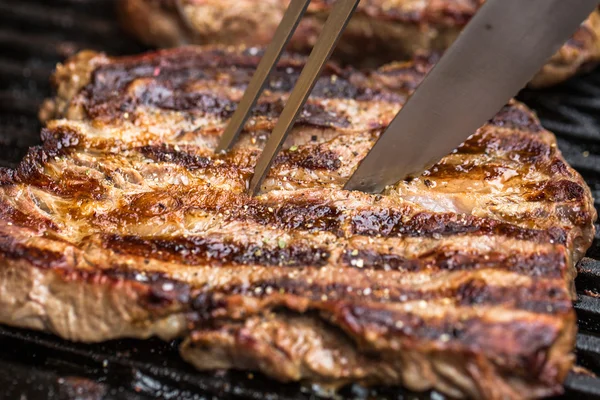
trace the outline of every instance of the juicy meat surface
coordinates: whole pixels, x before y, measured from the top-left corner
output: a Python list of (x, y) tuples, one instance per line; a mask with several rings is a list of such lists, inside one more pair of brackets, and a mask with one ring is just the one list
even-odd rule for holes
[(257, 370), (282, 381), (301, 381), (337, 386), (352, 382), (405, 386), (416, 391), (434, 388), (455, 397), (500, 398), (540, 397), (557, 393), (572, 364), (576, 322), (572, 305), (574, 265), (591, 243), (595, 213), (590, 192), (580, 176), (562, 159), (554, 138), (525, 106), (513, 100), (455, 151), (418, 178), (400, 182), (379, 195), (345, 191), (340, 188), (435, 60), (421, 58), (363, 73), (328, 65), (263, 186), (263, 194), (251, 199), (244, 192), (261, 149), (303, 65), (303, 58), (284, 56), (234, 150), (224, 156), (212, 151), (261, 57), (254, 49), (191, 47), (121, 58), (85, 51), (57, 67), (57, 96), (45, 104), (41, 117), (49, 122), (42, 132), (43, 146), (32, 148), (17, 169), (0, 169), (0, 323), (50, 331), (68, 339), (91, 342), (123, 337), (183, 337), (181, 356), (200, 369), (232, 368)]
[[(387, 62), (411, 58), (417, 52), (443, 51), (454, 41), (462, 29), (485, 0), (362, 0), (338, 45), (334, 56), (337, 60), (352, 64), (371, 67)], [(210, 44), (264, 46), (269, 42), (290, 0), (123, 0), (118, 2), (122, 24), (126, 29), (148, 45), (166, 47), (188, 44)], [(596, 10), (574, 35), (543, 68), (531, 82), (531, 86), (537, 87), (553, 85), (564, 80), (582, 70), (588, 70), (600, 60), (600, 13)], [(334, 3), (330, 0), (313, 0), (290, 44), (290, 50), (308, 53), (314, 45), (327, 16)]]

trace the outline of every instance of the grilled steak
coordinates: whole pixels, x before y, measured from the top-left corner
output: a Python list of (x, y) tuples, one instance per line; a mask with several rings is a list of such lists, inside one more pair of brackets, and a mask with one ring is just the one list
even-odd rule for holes
[[(339, 43), (334, 57), (341, 61), (355, 65), (372, 66), (386, 62), (409, 58), (418, 51), (440, 51), (447, 48), (485, 0), (362, 0)], [(258, 2), (250, 0), (124, 0), (119, 2), (120, 15), (124, 27), (148, 45), (167, 47), (184, 44), (264, 45), (269, 42), (290, 0), (271, 0)], [(600, 61), (600, 14), (595, 11), (567, 44), (557, 53), (531, 82), (534, 87), (548, 86), (564, 80), (581, 70), (586, 70)], [(292, 50), (308, 53), (316, 41), (327, 15), (333, 4), (332, 0), (313, 0), (290, 45)]]
[(422, 58), (364, 73), (328, 65), (265, 183), (263, 195), (251, 199), (244, 191), (260, 151), (304, 63), (302, 57), (283, 57), (233, 152), (216, 156), (212, 150), (260, 58), (255, 49), (184, 48), (117, 59), (86, 51), (59, 66), (55, 76), (57, 95), (41, 112), (48, 125), (42, 132), (43, 146), (32, 148), (18, 168), (0, 172), (0, 322), (12, 325), (49, 331), (71, 340), (92, 342), (122, 337), (182, 337), (181, 356), (200, 369), (253, 369), (283, 381), (304, 381), (337, 387), (351, 382), (405, 386), (414, 390), (435, 389), (456, 397), (517, 398), (557, 394), (572, 363), (576, 324), (572, 306), (574, 265), (591, 243), (595, 215), (589, 189), (562, 157), (553, 137), (524, 105), (512, 101), (459, 148), (417, 179), (400, 182), (380, 195), (344, 191), (340, 188), (435, 60)]

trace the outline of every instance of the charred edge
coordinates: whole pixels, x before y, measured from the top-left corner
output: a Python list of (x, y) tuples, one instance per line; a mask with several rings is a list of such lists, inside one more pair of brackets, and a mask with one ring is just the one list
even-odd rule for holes
[(0, 257), (11, 260), (24, 260), (30, 264), (40, 268), (55, 268), (67, 266), (67, 257), (61, 253), (50, 250), (24, 244), (18, 242), (10, 236), (2, 233), (0, 233)]
[(26, 214), (11, 205), (0, 200), (0, 219), (14, 224), (15, 225), (31, 229), (38, 231), (48, 229), (58, 231), (59, 227), (52, 221), (50, 219), (44, 218), (39, 215)]
[(341, 166), (341, 162), (338, 155), (324, 146), (318, 146), (316, 147), (307, 147), (297, 151), (287, 150), (281, 151), (274, 161), (274, 166), (285, 164), (311, 170), (322, 170), (337, 171)]
[(43, 128), (41, 134), (41, 139), (44, 144), (44, 149), (51, 149), (55, 151), (62, 151), (60, 150), (76, 147), (85, 141), (84, 136), (75, 130), (65, 126), (61, 126), (61, 127), (54, 129)]
[(514, 105), (505, 105), (493, 119), (488, 122), (492, 125), (512, 129), (526, 130), (532, 132), (540, 132), (544, 129), (539, 121), (532, 113)]
[(16, 171), (13, 169), (2, 167), (0, 167), (0, 186), (10, 185), (11, 184), (15, 183), (16, 177)]
[(548, 159), (555, 154), (556, 150), (533, 135), (515, 133), (507, 135), (503, 134), (499, 135), (492, 130), (487, 130), (483, 129), (480, 134), (475, 135), (458, 147), (457, 153), (462, 154), (477, 154), (504, 153), (511, 160), (519, 162), (536, 164)]
[(423, 256), (418, 259), (407, 259), (395, 254), (387, 254), (369, 250), (348, 250), (344, 252), (341, 260), (345, 265), (359, 268), (381, 270), (395, 270), (412, 272), (425, 270), (432, 271), (440, 270), (451, 271), (470, 271), (484, 269), (493, 269), (513, 272), (532, 277), (557, 278), (562, 277), (567, 266), (565, 254), (557, 251), (549, 253), (519, 254), (492, 253), (480, 254), (468, 253), (460, 251), (438, 251)]
[(48, 149), (39, 146), (31, 148), (23, 160), (18, 166), (14, 175), (12, 181), (16, 183), (25, 183), (39, 188), (59, 196), (72, 199), (77, 198), (92, 198), (98, 201), (106, 197), (106, 189), (99, 180), (89, 176), (84, 172), (79, 173), (70, 169), (66, 169), (60, 172), (60, 176), (52, 177), (45, 172), (45, 166), (49, 163), (55, 160), (66, 155), (68, 151), (64, 148), (60, 149)]
[(390, 337), (403, 337), (425, 340), (438, 341), (443, 347), (445, 343), (459, 344), (475, 352), (481, 352), (484, 348), (486, 353), (493, 354), (503, 369), (509, 370), (536, 379), (543, 371), (547, 353), (559, 336), (559, 328), (542, 321), (530, 320), (519, 320), (507, 322), (489, 322), (476, 318), (463, 319), (459, 321), (450, 319), (441, 319), (437, 321), (426, 320), (414, 314), (382, 309), (375, 309), (360, 305), (347, 305), (340, 308), (341, 323), (356, 334), (360, 335), (369, 330), (374, 330)]
[(67, 154), (66, 149), (47, 148), (40, 146), (35, 146), (30, 148), (24, 158), (19, 164), (16, 169), (16, 172), (13, 177), (14, 182), (19, 183), (24, 182), (28, 182), (32, 179), (40, 177), (44, 175), (44, 166), (56, 158), (61, 157)]
[(550, 181), (542, 183), (538, 189), (534, 192), (529, 194), (525, 197), (528, 201), (545, 201), (556, 202), (579, 201), (585, 200), (586, 194), (584, 187), (576, 182), (565, 180), (561, 180), (557, 181)]
[(520, 286), (499, 287), (477, 278), (470, 279), (454, 287), (425, 291), (414, 290), (392, 283), (382, 285), (369, 283), (365, 286), (344, 284), (335, 282), (308, 282), (300, 277), (292, 278), (283, 277), (278, 279), (258, 281), (252, 284), (230, 286), (208, 292), (201, 290), (195, 295), (212, 296), (222, 305), (228, 296), (241, 296), (262, 299), (272, 296), (296, 296), (321, 304), (343, 301), (385, 303), (403, 303), (413, 301), (429, 301), (449, 299), (452, 305), (469, 307), (480, 306), (497, 306), (543, 314), (565, 313), (572, 310), (572, 303), (567, 289), (563, 287), (563, 280), (541, 280), (532, 285)]
[(112, 235), (104, 238), (104, 246), (120, 254), (126, 254), (172, 262), (178, 262), (190, 265), (206, 264), (211, 265), (252, 265), (275, 266), (315, 266), (320, 267), (326, 265), (330, 255), (327, 249), (292, 243), (288, 244), (283, 241), (268, 245), (258, 244), (244, 244), (218, 238), (203, 237), (175, 238), (156, 238), (148, 239), (132, 236), (122, 236)]
[(378, 211), (367, 210), (361, 211), (352, 217), (350, 224), (353, 233), (358, 235), (392, 237), (396, 236), (425, 237), (437, 235), (448, 236), (452, 235), (469, 234), (485, 235), (494, 234), (524, 240), (565, 244), (567, 239), (567, 233), (562, 229), (556, 226), (546, 230), (540, 230), (525, 228), (495, 220), (485, 219), (469, 215), (458, 215), (451, 213), (441, 214), (419, 213), (407, 220), (403, 214), (390, 210), (383, 209)]
[[(90, 177), (83, 173), (78, 173), (72, 170), (64, 170), (60, 177), (52, 177), (45, 172), (46, 165), (69, 154), (71, 150), (69, 146), (78, 144), (77, 139), (73, 139), (67, 131), (59, 131), (67, 135), (58, 137), (53, 132), (46, 130), (44, 135), (48, 141), (42, 146), (37, 146), (30, 148), (27, 154), (18, 166), (15, 171), (10, 173), (10, 183), (26, 183), (65, 198), (92, 198), (98, 200), (105, 198), (106, 190), (99, 180)], [(50, 137), (57, 139), (55, 141), (47, 139)]]

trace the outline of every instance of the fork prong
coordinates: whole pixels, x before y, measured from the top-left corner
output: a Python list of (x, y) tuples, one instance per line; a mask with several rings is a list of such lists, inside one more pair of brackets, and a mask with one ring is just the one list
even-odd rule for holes
[(243, 96), (243, 97), (220, 139), (219, 143), (215, 151), (220, 152), (226, 151), (231, 147), (244, 126), (266, 83), (268, 78), (281, 56), (286, 46), (296, 29), (311, 0), (292, 0), (285, 13), (276, 31), (272, 40), (266, 49), (264, 54)]
[(249, 193), (253, 195), (259, 192), (262, 182), (272, 163), (274, 157), (280, 149), (307, 100), (319, 77), (323, 68), (328, 60), (347, 24), (355, 10), (359, 0), (337, 0), (307, 61), (269, 138), (256, 165), (252, 179), (249, 186)]

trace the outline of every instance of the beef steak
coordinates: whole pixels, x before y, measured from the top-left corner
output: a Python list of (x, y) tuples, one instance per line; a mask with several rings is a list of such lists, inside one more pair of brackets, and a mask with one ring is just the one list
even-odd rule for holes
[(576, 324), (572, 306), (574, 265), (591, 243), (595, 216), (590, 191), (577, 173), (564, 162), (553, 137), (527, 108), (514, 100), (452, 153), (415, 180), (401, 181), (380, 195), (343, 191), (343, 184), (435, 60), (422, 58), (364, 73), (328, 65), (263, 186), (263, 194), (253, 199), (244, 193), (255, 162), (305, 61), (290, 55), (281, 60), (234, 150), (223, 156), (212, 151), (261, 57), (254, 48), (190, 47), (120, 58), (84, 51), (58, 67), (54, 78), (58, 95), (46, 103), (40, 115), (47, 122), (41, 146), (32, 148), (17, 169), (0, 169), (0, 323), (49, 331), (71, 340), (91, 342), (123, 337), (184, 338), (180, 354), (199, 369), (255, 369), (282, 381), (305, 381), (334, 387), (352, 382), (405, 386), (414, 390), (435, 389), (456, 397), (517, 398), (556, 394), (572, 364)]

